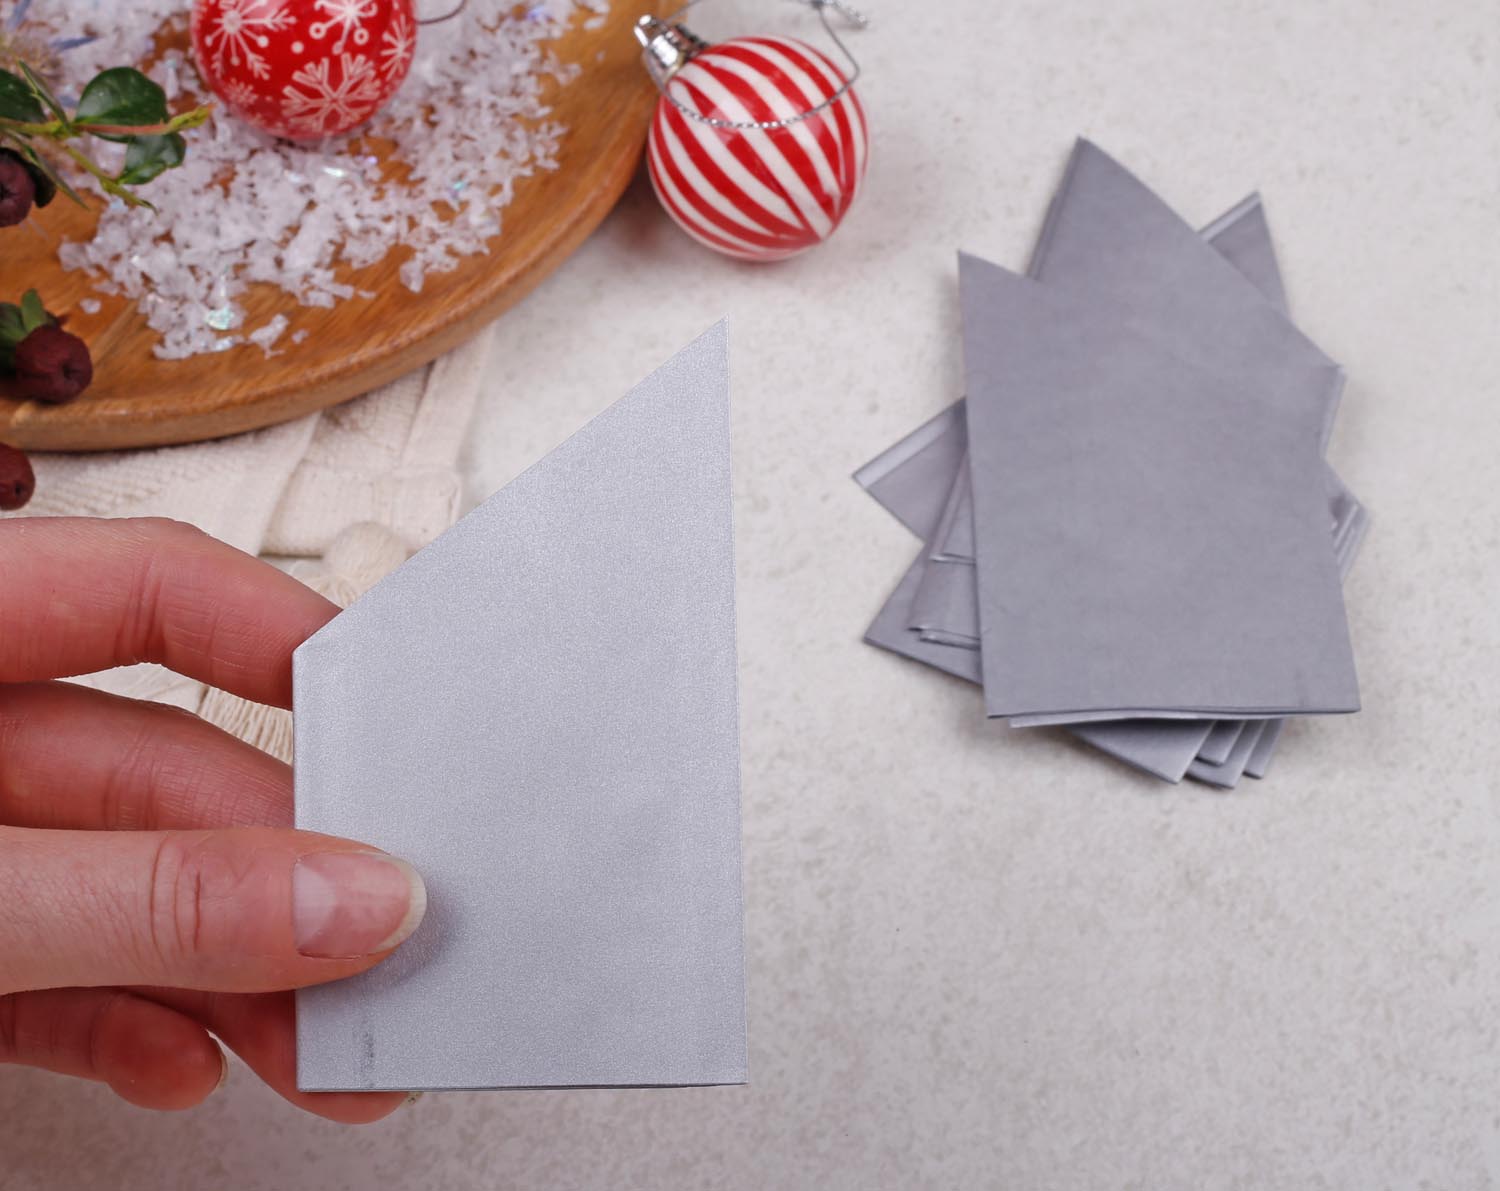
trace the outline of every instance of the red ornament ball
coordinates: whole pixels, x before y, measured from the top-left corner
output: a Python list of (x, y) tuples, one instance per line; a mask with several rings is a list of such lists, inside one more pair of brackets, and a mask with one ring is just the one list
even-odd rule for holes
[[(835, 97), (847, 76), (826, 55), (802, 41), (781, 37), (746, 37), (714, 44), (693, 54), (668, 80), (648, 137), (648, 169), (656, 193), (675, 222), (694, 239), (725, 254), (746, 260), (769, 261), (793, 256), (825, 240), (835, 230), (860, 192), (868, 155), (868, 135), (864, 112), (852, 88)], [(742, 127), (752, 123), (778, 125), (767, 128)]]
[(415, 51), (417, 25), (412, 0), (195, 0), (191, 24), (192, 41), (200, 75), (232, 112), (275, 136), (307, 140), (345, 132), (366, 121), (391, 98), (409, 71)]

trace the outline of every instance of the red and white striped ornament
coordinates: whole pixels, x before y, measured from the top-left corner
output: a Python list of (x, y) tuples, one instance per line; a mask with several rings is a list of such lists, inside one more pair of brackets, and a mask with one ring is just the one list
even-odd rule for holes
[(868, 156), (868, 134), (864, 113), (845, 72), (817, 48), (788, 37), (744, 37), (708, 45), (681, 27), (647, 17), (637, 27), (647, 64), (662, 89), (648, 140), (648, 169), (656, 194), (673, 220), (695, 240), (729, 256), (756, 261), (782, 260), (823, 242), (836, 229), (860, 192)]

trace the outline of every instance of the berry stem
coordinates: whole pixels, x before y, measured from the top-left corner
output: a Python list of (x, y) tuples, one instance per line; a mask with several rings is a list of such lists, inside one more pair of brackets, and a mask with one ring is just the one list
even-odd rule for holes
[[(163, 89), (134, 68), (120, 67), (100, 72), (84, 89), (71, 117), (40, 75), (24, 62), (17, 62), (21, 77), (0, 69), (0, 95), (5, 95), (9, 114), (0, 115), (0, 143), (11, 142), (20, 148), (32, 173), (44, 176), (48, 192), (38, 205), (44, 205), (58, 189), (82, 206), (84, 200), (66, 183), (40, 149), (48, 143), (56, 147), (96, 181), (101, 191), (132, 206), (151, 208), (151, 203), (137, 197), (128, 181), (148, 181), (165, 169), (180, 163), (185, 149), (178, 133), (205, 123), (212, 109), (202, 106), (172, 116)], [(126, 166), (117, 176), (106, 171), (89, 154), (69, 142), (91, 135), (126, 142)], [(117, 123), (136, 115), (154, 122)], [(102, 120), (89, 120), (90, 113), (106, 117)]]
[(59, 141), (78, 134), (135, 136), (140, 135), (164, 135), (197, 127), (207, 120), (212, 110), (210, 106), (203, 106), (180, 114), (166, 122), (150, 125), (116, 125), (55, 120), (42, 123), (32, 123), (0, 117), (0, 130), (23, 136), (35, 136)]
[(85, 154), (72, 145), (65, 142), (59, 142), (60, 148), (78, 165), (95, 178), (103, 191), (108, 194), (119, 198), (130, 206), (151, 208), (152, 204), (136, 195), (130, 188), (120, 183)]

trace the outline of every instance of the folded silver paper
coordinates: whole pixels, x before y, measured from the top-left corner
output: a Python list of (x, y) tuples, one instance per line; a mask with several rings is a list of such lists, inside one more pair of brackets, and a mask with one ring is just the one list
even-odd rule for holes
[(297, 826), (359, 839), (408, 859), (425, 875), (428, 915), (414, 937), (372, 972), (298, 993), (298, 1085), (305, 1090), (426, 1089), (737, 1084), (746, 1080), (741, 901), (734, 580), (730, 482), (727, 328), (722, 322), (368, 593), (295, 653)]
[(1127, 716), (1245, 718), (1357, 711), (1358, 691), (1337, 571), (1329, 544), (1328, 507), (1318, 434), (1333, 367), (1318, 361), (1247, 357), (1121, 320), (1076, 296), (969, 256), (960, 257), (960, 279), (985, 702), (989, 716), (1110, 712)]
[[(972, 503), (967, 471), (964, 403), (960, 400), (855, 473), (856, 480), (930, 546), (911, 567), (866, 634), (866, 641), (978, 683), (978, 657), (962, 655), (978, 648), (978, 614), (974, 596)], [(1222, 765), (1243, 730), (1244, 721), (1113, 719), (1113, 713), (1076, 714), (1012, 718), (1012, 725), (1061, 721), (1085, 741), (1137, 767), (1171, 781), (1181, 780), (1196, 757)], [(1202, 230), (1200, 237), (1234, 266), (1277, 310), (1285, 311), (1286, 299), (1262, 205), (1252, 194)], [(1115, 233), (1128, 238), (1134, 234), (1133, 220), (1151, 227), (1164, 209), (1160, 201), (1086, 142), (1078, 142), (1053, 210), (1068, 206), (1063, 195), (1070, 189), (1093, 188), (1112, 198)], [(1121, 269), (1138, 263), (1137, 258), (1115, 258), (1102, 275), (1094, 261), (1074, 260), (1079, 267), (1090, 266), (1092, 282), (1120, 295), (1135, 293), (1157, 273), (1134, 277)], [(1356, 517), (1363, 526), (1365, 513), (1328, 468), (1336, 543)], [(1030, 266), (1034, 274), (1042, 270), (1060, 227), (1068, 234), (1089, 234), (1075, 221), (1062, 221), (1053, 213)], [(1281, 724), (1270, 722), (1245, 772), (1259, 777), (1268, 765)], [(1097, 168), (1078, 170), (1075, 165), (1082, 156), (1094, 156)]]

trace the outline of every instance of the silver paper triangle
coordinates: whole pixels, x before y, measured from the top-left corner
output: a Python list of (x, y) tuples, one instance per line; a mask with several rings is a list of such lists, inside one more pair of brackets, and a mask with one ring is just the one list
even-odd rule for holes
[(412, 861), (428, 881), (429, 914), (413, 938), (371, 973), (298, 993), (299, 1086), (308, 1090), (736, 1084), (746, 1080), (741, 903), (733, 552), (730, 485), (727, 325), (721, 322), (376, 587), (299, 649), (294, 657), (297, 826), (362, 840)]

